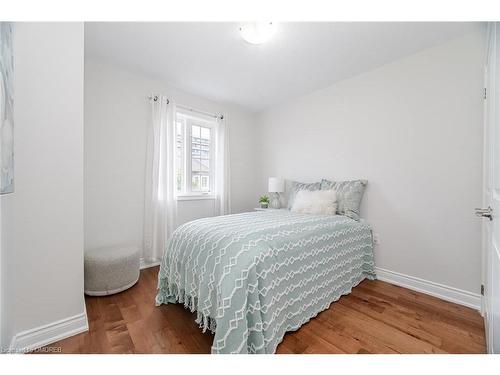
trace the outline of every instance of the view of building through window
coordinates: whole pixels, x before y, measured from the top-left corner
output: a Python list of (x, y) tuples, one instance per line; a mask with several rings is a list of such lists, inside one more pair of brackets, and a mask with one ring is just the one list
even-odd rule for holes
[(210, 137), (211, 129), (206, 127), (201, 126), (191, 125), (191, 148), (192, 182), (191, 186), (193, 191), (209, 191), (210, 181), (210, 150), (211, 142)]
[(176, 185), (178, 193), (182, 194), (199, 193), (207, 193), (211, 191), (211, 186), (213, 182), (213, 162), (212, 158), (213, 144), (213, 123), (208, 121), (204, 118), (199, 119), (190, 115), (185, 115), (178, 113), (176, 119)]

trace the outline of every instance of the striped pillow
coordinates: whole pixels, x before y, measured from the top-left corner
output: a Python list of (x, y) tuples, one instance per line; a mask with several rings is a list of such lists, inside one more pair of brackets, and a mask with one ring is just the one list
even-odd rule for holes
[(324, 179), (321, 182), (321, 190), (328, 190), (332, 189), (336, 190), (337, 196), (337, 213), (351, 218), (355, 220), (360, 220), (360, 204), (368, 181), (364, 180), (340, 181), (331, 181)]

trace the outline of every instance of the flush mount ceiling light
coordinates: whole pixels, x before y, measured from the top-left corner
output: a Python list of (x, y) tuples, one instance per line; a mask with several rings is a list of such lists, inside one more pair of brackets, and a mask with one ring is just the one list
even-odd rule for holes
[(262, 22), (260, 23), (251, 23), (243, 24), (239, 29), (242, 38), (249, 43), (254, 44), (261, 44), (267, 41), (271, 38), (275, 31), (275, 25), (271, 22)]

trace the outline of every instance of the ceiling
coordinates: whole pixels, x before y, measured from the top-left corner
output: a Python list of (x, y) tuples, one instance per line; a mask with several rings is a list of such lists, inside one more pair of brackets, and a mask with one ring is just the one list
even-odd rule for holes
[(98, 22), (85, 24), (85, 56), (103, 59), (134, 71), (157, 77), (177, 89), (215, 101), (237, 104), (253, 112), (258, 112), (296, 97), (300, 96), (392, 61), (484, 27), (481, 23), (279, 23), (275, 34), (271, 40), (261, 45), (252, 45), (243, 41), (239, 35), (237, 23), (182, 23), (176, 22), (154, 23), (123, 23)]

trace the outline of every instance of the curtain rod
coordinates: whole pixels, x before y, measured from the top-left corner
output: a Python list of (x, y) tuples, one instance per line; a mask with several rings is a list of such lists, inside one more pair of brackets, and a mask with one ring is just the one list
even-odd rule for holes
[(221, 117), (219, 118), (223, 119), (223, 115), (221, 115), (204, 111), (196, 109), (182, 105), (177, 105), (177, 107), (183, 109), (183, 110), (196, 113), (211, 117), (217, 118)]
[[(156, 102), (159, 98), (159, 96), (157, 95), (150, 95), (146, 97), (148, 98), (147, 99), (151, 101), (152, 100)], [(170, 102), (170, 101), (167, 97), (167, 104), (171, 103)]]
[[(217, 118), (224, 119), (224, 116), (221, 114), (217, 114), (204, 111), (192, 108), (187, 106), (182, 105), (178, 105), (176, 106), (186, 111), (193, 112), (207, 116)], [(149, 95), (147, 99), (157, 101), (158, 99), (158, 95)], [(167, 105), (168, 103), (169, 105), (170, 101), (167, 97)]]

